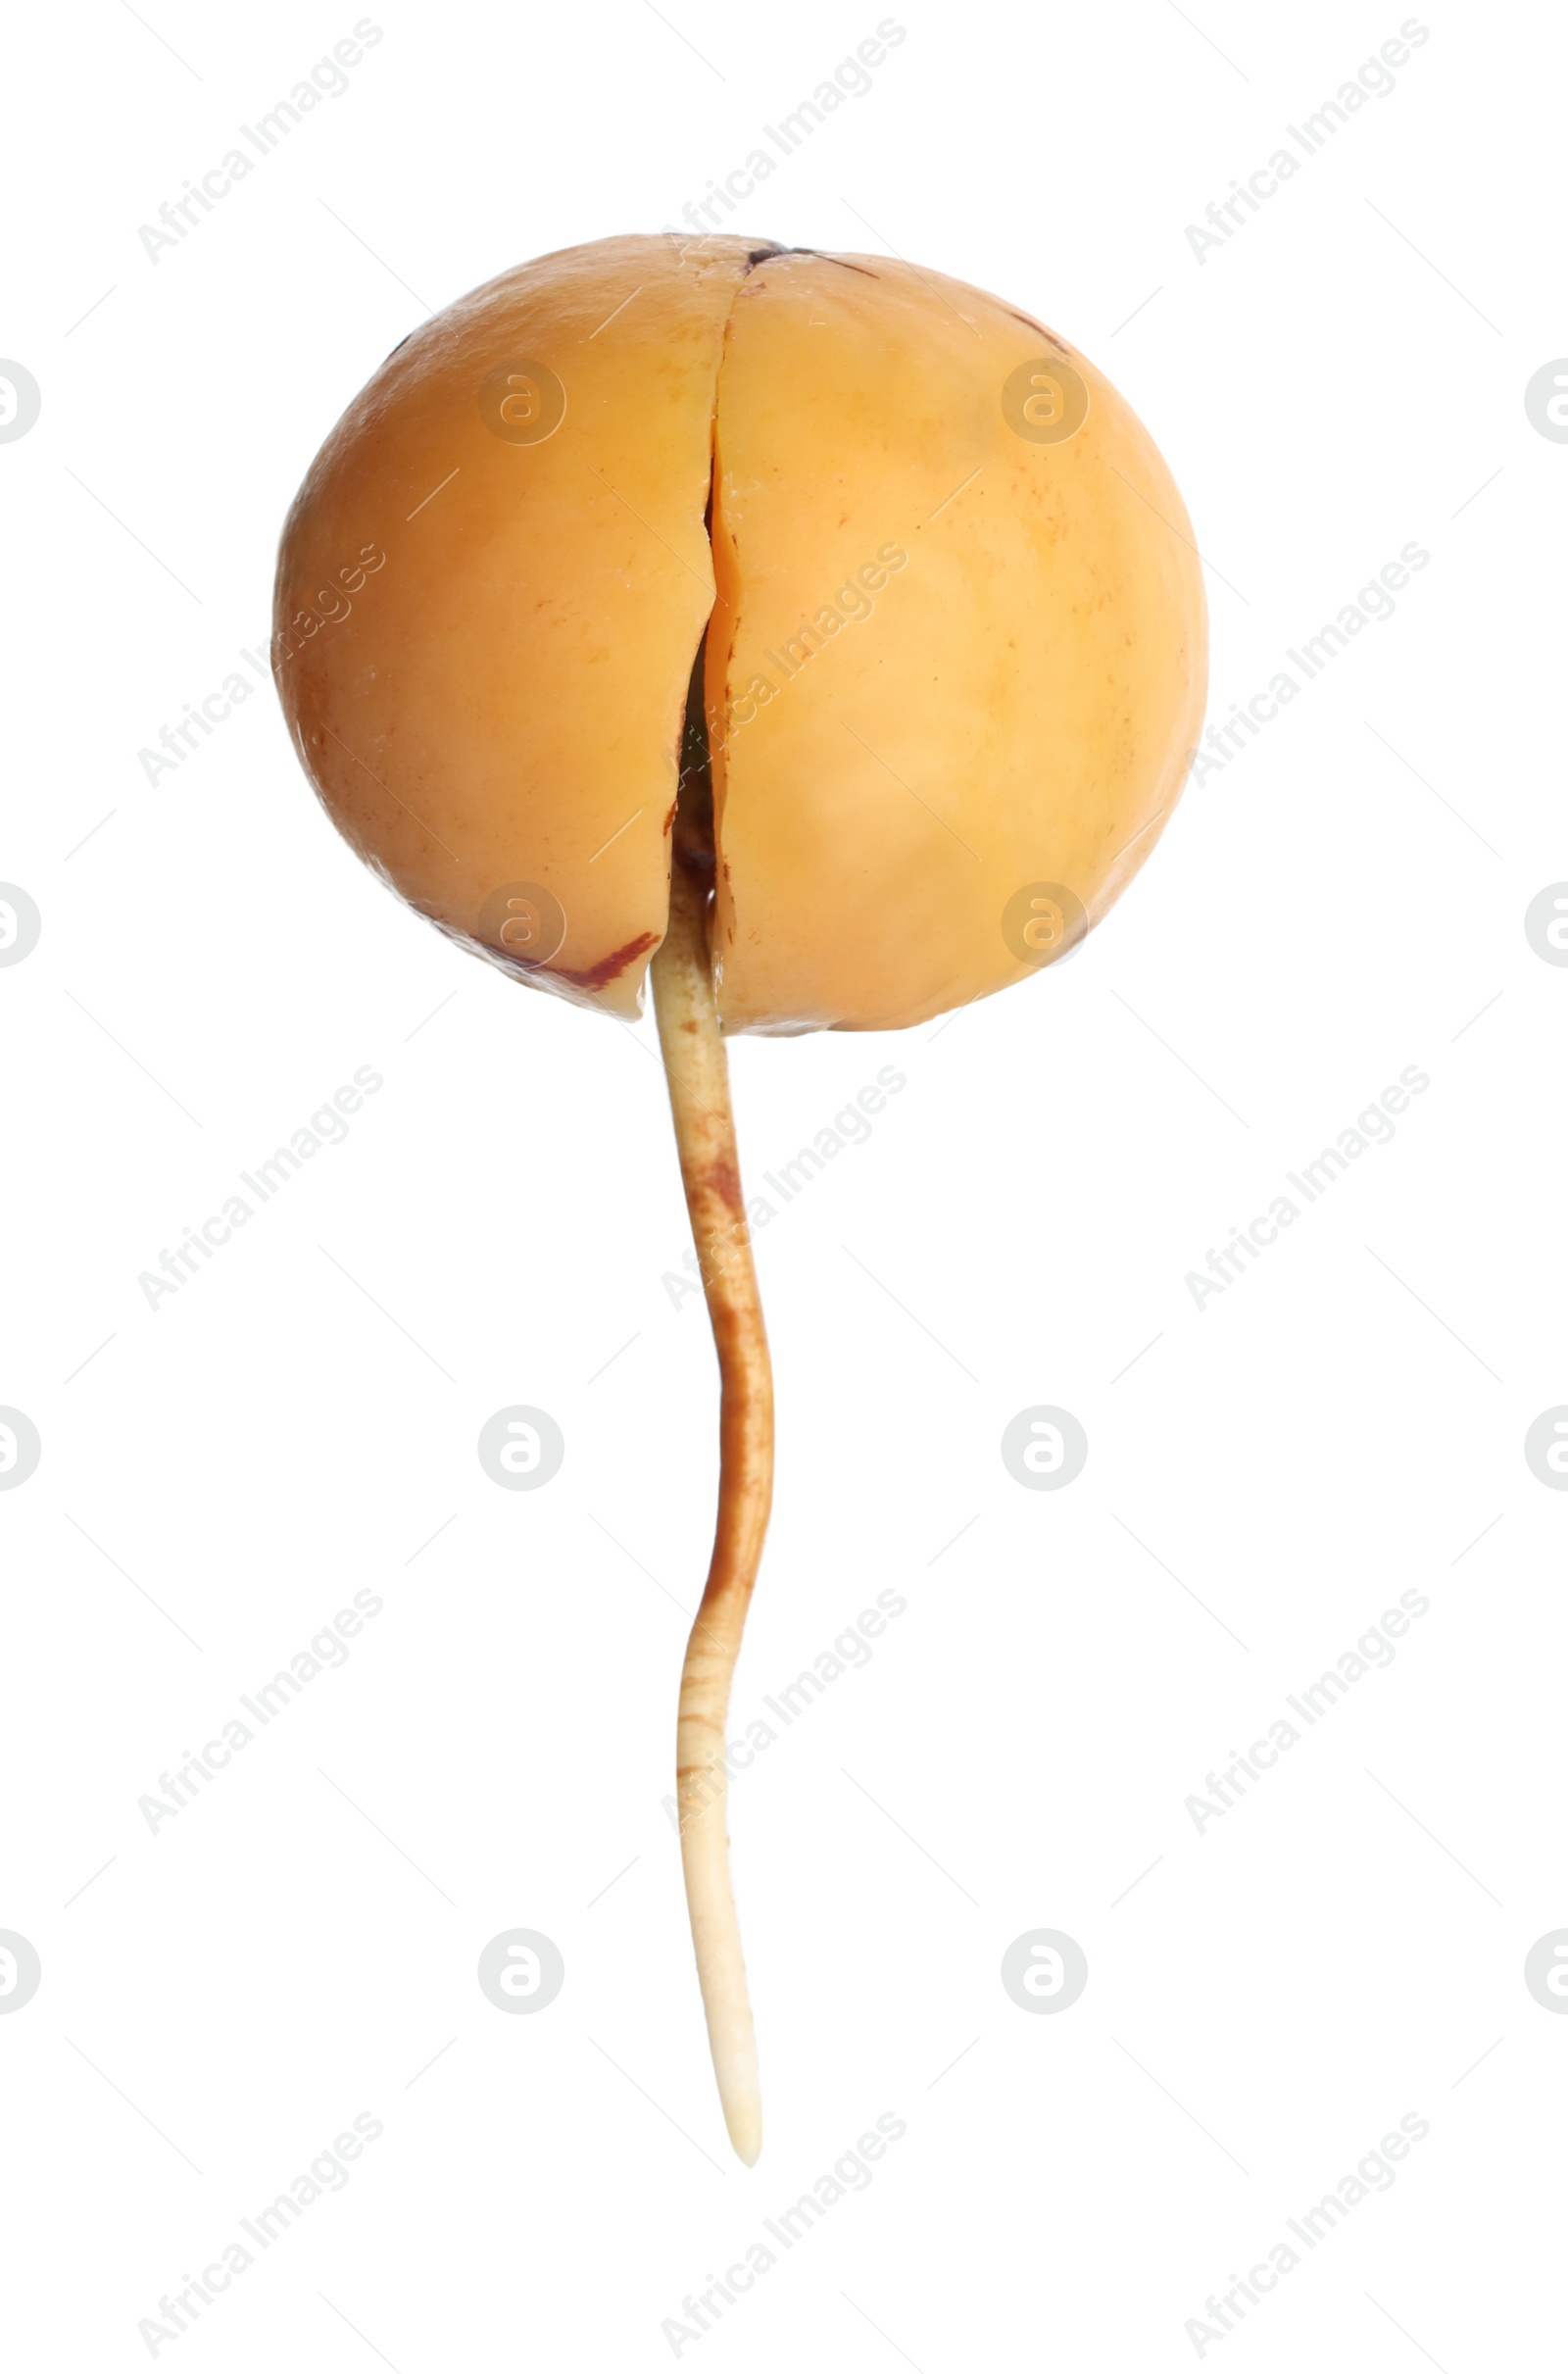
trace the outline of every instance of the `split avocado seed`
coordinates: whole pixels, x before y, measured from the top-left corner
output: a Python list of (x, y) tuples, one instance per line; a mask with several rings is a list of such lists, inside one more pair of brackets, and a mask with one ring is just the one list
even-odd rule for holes
[(715, 1549), (681, 1677), (676, 1743), (681, 1844), (699, 1976), (723, 2111), (735, 2151), (754, 2163), (762, 2138), (755, 2040), (728, 1869), (723, 1751), (731, 1680), (771, 1507), (772, 1387), (731, 1117), (724, 1035), (908, 1027), (1024, 979), (1075, 948), (1146, 861), (1186, 780), (1205, 692), (1205, 606), (1182, 498), (1146, 430), (1095, 366), (1044, 325), (990, 295), (902, 262), (712, 239), (624, 236), (544, 257), (465, 297), (404, 340), (354, 401), (313, 463), (284, 525), (276, 577), (273, 668), (297, 753), (349, 844), (419, 914), (519, 981), (632, 1020), (650, 969), (683, 1180), (719, 1360), (721, 1464)]

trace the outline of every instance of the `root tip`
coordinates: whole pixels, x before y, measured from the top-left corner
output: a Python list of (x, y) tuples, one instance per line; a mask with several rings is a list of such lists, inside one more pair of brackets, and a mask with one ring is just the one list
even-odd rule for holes
[(744, 2164), (750, 2168), (756, 2165), (760, 2153), (762, 2143), (762, 2128), (760, 2102), (755, 2099), (740, 2102), (725, 2102), (723, 2106), (726, 2126), (733, 2149)]

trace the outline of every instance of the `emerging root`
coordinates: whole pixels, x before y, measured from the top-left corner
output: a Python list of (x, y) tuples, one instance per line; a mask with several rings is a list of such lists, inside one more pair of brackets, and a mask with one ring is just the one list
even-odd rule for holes
[[(674, 846), (668, 929), (650, 968), (683, 1181), (717, 1353), (721, 1381), (720, 1472), (716, 1532), (708, 1580), (688, 1644), (681, 1680), (677, 1732), (677, 1792), (684, 1875), (696, 1958), (716, 2080), (730, 2141), (744, 2162), (755, 2165), (761, 2147), (761, 2115), (755, 2037), (728, 1861), (724, 1746), (731, 1684), (770, 1511), (773, 1462), (773, 1413), (771, 1372), (741, 1190), (725, 1053), (719, 1033), (710, 942), (713, 865), (710, 811), (702, 805), (707, 783), (683, 776)], [(701, 717), (700, 673), (694, 707)]]

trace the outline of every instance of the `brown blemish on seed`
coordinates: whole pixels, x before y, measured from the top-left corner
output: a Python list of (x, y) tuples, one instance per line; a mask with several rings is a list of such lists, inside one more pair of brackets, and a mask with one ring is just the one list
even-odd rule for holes
[(1035, 330), (1044, 337), (1060, 353), (1064, 355), (1070, 354), (1070, 348), (1054, 332), (1041, 323), (1013, 309), (1006, 309), (1010, 317)]
[(759, 265), (785, 256), (802, 255), (832, 263), (842, 268), (868, 277), (881, 278), (879, 274), (865, 267), (849, 263), (847, 259), (808, 247), (772, 245), (751, 250), (746, 258), (746, 275)]
[(539, 967), (573, 986), (592, 992), (602, 989), (619, 976), (636, 958), (655, 946), (658, 934), (646, 931), (589, 967), (578, 971), (555, 965)]

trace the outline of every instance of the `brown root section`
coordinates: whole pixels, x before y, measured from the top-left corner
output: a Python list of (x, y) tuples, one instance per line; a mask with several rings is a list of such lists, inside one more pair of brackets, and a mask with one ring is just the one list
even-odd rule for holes
[[(718, 1359), (721, 1386), (719, 1508), (710, 1571), (683, 1663), (677, 1727), (677, 1794), (684, 1873), (696, 1958), (715, 2073), (729, 2137), (740, 2158), (753, 2165), (761, 2148), (761, 2117), (755, 2039), (728, 1860), (724, 1745), (732, 1679), (770, 1511), (773, 1463), (773, 1414), (771, 1371), (742, 1195), (725, 1053), (719, 1033), (710, 942), (713, 865), (710, 795), (705, 808), (706, 768), (689, 736), (675, 832), (668, 929), (650, 968), (682, 1176)], [(696, 731), (701, 731), (701, 653), (693, 695)]]

